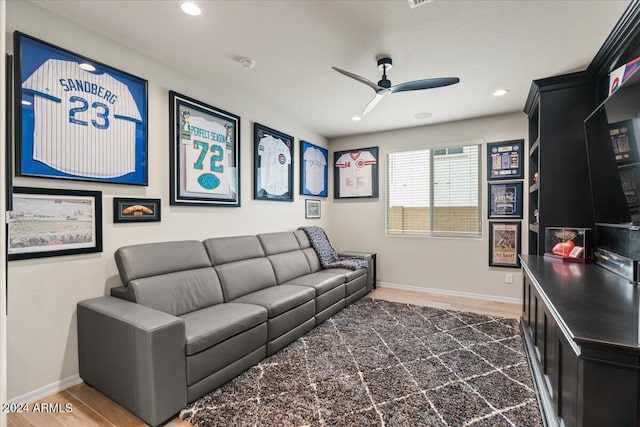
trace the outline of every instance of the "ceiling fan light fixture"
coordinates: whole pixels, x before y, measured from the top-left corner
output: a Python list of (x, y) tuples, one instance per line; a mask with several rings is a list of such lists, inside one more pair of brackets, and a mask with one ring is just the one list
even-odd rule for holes
[(435, 0), (408, 0), (409, 6), (412, 8), (414, 8), (433, 1)]
[(201, 10), (199, 6), (193, 2), (189, 1), (181, 3), (181, 10), (185, 13), (192, 16), (197, 16), (201, 15)]
[(506, 95), (508, 92), (509, 94), (509, 89), (499, 89), (493, 92), (493, 94), (494, 97), (500, 97)]

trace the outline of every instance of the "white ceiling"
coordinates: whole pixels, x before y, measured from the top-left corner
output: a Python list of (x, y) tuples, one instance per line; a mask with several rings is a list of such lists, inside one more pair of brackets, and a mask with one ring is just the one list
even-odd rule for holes
[[(330, 137), (430, 124), (509, 112), (522, 111), (532, 80), (586, 69), (630, 1), (600, 1), (460, 0), (435, 0), (411, 10), (406, 0), (382, 1), (293, 0), (285, 1), (230, 1), (196, 0), (203, 12), (199, 17), (187, 16), (180, 11), (180, 1), (144, 0), (32, 0), (38, 5), (192, 76), (215, 87), (233, 87), (240, 97), (279, 111), (312, 131)], [(336, 66), (377, 82), (381, 76), (375, 60), (381, 54), (391, 55), (394, 65), (387, 75), (394, 84), (431, 77), (460, 77), (460, 84), (442, 88), (389, 95), (361, 122), (351, 122), (350, 117), (359, 115), (374, 94), (372, 89), (331, 69)], [(237, 61), (239, 57), (252, 58), (257, 63), (253, 69), (243, 69)], [(509, 88), (509, 95), (495, 99), (491, 93), (498, 88)], [(432, 113), (430, 120), (416, 120), (413, 115), (425, 112)]]

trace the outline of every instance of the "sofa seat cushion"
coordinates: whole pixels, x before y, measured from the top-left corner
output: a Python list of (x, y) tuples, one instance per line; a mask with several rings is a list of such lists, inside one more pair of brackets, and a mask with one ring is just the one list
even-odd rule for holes
[(315, 298), (315, 290), (311, 287), (288, 285), (279, 285), (257, 291), (233, 300), (234, 303), (253, 304), (258, 305), (267, 309), (268, 313), (268, 318), (272, 318), (286, 312), (307, 302)]
[(240, 333), (267, 321), (267, 310), (263, 307), (255, 305), (235, 303), (225, 303), (212, 306), (179, 316), (185, 322), (186, 354), (192, 355), (204, 350)]
[(351, 281), (367, 273), (367, 270), (365, 269), (352, 270), (344, 268), (330, 268), (319, 271), (319, 273), (326, 274), (343, 274), (345, 277), (347, 282)]
[(287, 285), (306, 286), (313, 287), (316, 291), (316, 296), (321, 295), (337, 287), (345, 282), (345, 275), (341, 273), (332, 273), (328, 271), (323, 273), (316, 273), (308, 274), (286, 282)]

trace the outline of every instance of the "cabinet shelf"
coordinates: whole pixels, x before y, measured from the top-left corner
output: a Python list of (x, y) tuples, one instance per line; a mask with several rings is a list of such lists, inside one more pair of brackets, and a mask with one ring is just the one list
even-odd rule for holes
[(539, 182), (538, 182), (536, 183), (535, 183), (529, 187), (529, 193), (533, 193), (539, 190)]
[(530, 157), (533, 157), (536, 153), (538, 149), (540, 144), (540, 140), (539, 137), (538, 137), (531, 146), (529, 152)]

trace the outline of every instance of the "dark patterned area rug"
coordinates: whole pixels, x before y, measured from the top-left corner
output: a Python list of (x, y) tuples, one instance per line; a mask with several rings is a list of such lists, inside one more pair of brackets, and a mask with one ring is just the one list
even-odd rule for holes
[(185, 408), (179, 416), (197, 426), (499, 426), (542, 426), (530, 373), (516, 320), (402, 304), (364, 298), (331, 318), (287, 347), (223, 386)]

